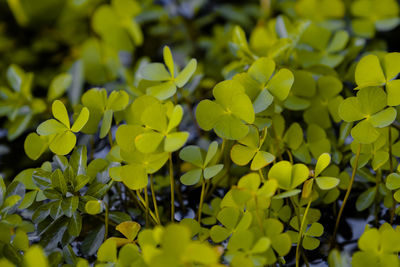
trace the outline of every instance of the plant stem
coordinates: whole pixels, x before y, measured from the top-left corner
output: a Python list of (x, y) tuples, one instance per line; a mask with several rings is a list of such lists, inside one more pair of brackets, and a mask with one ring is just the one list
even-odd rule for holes
[(309, 200), (307, 206), (303, 215), (303, 216), (300, 227), (299, 232), (298, 240), (296, 250), (296, 267), (299, 267), (300, 261), (300, 249), (303, 237), (303, 230), (307, 215), (312, 201), (312, 197), (310, 195)]
[(202, 208), (204, 199), (205, 191), (205, 182), (203, 177), (202, 179), (202, 183), (200, 199), (199, 207), (198, 212), (198, 221), (200, 225), (201, 222)]
[(169, 170), (170, 182), (171, 200), (171, 220), (173, 223), (174, 219), (175, 210), (174, 203), (175, 199), (174, 198), (174, 189), (175, 185), (173, 173), (173, 166), (172, 157), (172, 153), (169, 153)]
[(208, 199), (217, 188), (219, 184), (229, 172), (230, 166), (229, 153), (225, 153), (225, 150), (230, 148), (229, 147), (227, 144), (228, 141), (225, 139), (224, 138), (221, 147), (221, 153), (218, 157), (218, 159), (215, 163), (219, 163), (224, 155), (226, 154), (227, 155), (224, 160), (224, 167), (222, 171), (216, 176), (213, 178), (213, 182), (212, 187), (210, 191), (206, 190), (207, 192), (205, 199)]
[(111, 131), (111, 128), (108, 132), (108, 136), (110, 147), (114, 146), (113, 145), (113, 139)]
[(158, 207), (155, 193), (154, 188), (154, 179), (152, 174), (150, 174), (150, 188), (152, 196), (152, 199), (154, 207), (156, 217), (158, 225), (159, 224), (161, 224), (160, 218), (159, 215)]
[(379, 211), (379, 198), (378, 200), (379, 192), (379, 186), (381, 182), (382, 172), (383, 171), (379, 168), (375, 176), (376, 178), (376, 184), (375, 201), (375, 221), (376, 227), (379, 227), (379, 217), (378, 219)]
[(265, 181), (265, 179), (262, 169), (259, 169), (259, 174), (261, 178), (262, 181)]
[(289, 149), (286, 150), (286, 151), (289, 157), (289, 161), (293, 164), (294, 163), (292, 154), (291, 153)]
[(352, 172), (352, 174), (349, 185), (346, 192), (344, 199), (339, 211), (338, 216), (336, 221), (334, 230), (333, 234), (332, 245), (336, 243), (336, 236), (340, 221), (345, 206), (350, 194), (352, 188), (353, 182), (354, 184), (355, 175), (357, 171), (361, 148), (361, 144), (360, 143), (357, 149), (356, 155)]
[(388, 128), (389, 130), (388, 134), (389, 148), (389, 160), (390, 172), (392, 173), (394, 169), (392, 158), (392, 137), (391, 128), (390, 124)]
[[(388, 134), (389, 148), (389, 159), (390, 173), (392, 173), (394, 169), (392, 158), (392, 139), (391, 126), (390, 124), (388, 128), (389, 130)], [(393, 225), (394, 217), (395, 217), (396, 201), (394, 198), (394, 194), (392, 192), (392, 206), (390, 210), (390, 224)]]
[(224, 152), (226, 145), (226, 141), (227, 143), (226, 139), (223, 138), (222, 141), (221, 148), (221, 152), (218, 157), (218, 160), (215, 162), (218, 163), (220, 162), (222, 158), (225, 153), (225, 150)]
[(145, 217), (146, 215), (146, 227), (149, 227), (149, 223), (148, 225), (149, 219), (149, 208), (150, 210), (149, 206), (148, 191), (147, 185), (144, 189), (145, 199), (146, 213)]
[[(129, 192), (131, 192), (131, 194), (133, 197), (137, 196), (135, 197), (139, 198), (139, 203), (140, 201), (141, 206), (140, 206), (143, 212), (146, 212), (145, 203), (145, 201), (140, 194), (141, 193), (137, 190), (136, 196), (135, 193), (130, 189), (129, 188)], [(154, 224), (157, 224), (157, 220), (154, 214), (150, 209), (149, 212), (150, 215), (153, 220)]]

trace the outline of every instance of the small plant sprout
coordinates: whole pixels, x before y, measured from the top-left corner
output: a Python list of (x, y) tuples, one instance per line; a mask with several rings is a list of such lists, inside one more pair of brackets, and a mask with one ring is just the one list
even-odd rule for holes
[(218, 143), (215, 141), (210, 144), (206, 153), (196, 146), (187, 146), (179, 152), (179, 156), (181, 159), (194, 165), (194, 169), (191, 170), (182, 175), (180, 179), (183, 184), (188, 185), (194, 185), (200, 182), (202, 187), (201, 195), (198, 214), (198, 222), (201, 222), (201, 217), (202, 207), (204, 199), (205, 193), (205, 183), (210, 179), (216, 176), (223, 168), (223, 164), (214, 164), (212, 163), (218, 149)]

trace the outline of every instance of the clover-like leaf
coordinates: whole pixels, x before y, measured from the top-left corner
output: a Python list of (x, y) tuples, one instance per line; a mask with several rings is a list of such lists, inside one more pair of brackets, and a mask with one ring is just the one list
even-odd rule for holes
[(220, 137), (233, 140), (237, 140), (246, 136), (249, 130), (248, 126), (244, 123), (253, 123), (255, 118), (252, 104), (249, 98), (244, 91), (244, 89), (240, 84), (227, 80), (229, 81), (224, 81), (216, 85), (213, 90), (213, 94), (216, 100), (215, 101), (205, 100), (201, 101), (197, 107), (196, 112), (196, 117), (200, 127), (207, 131), (213, 129)]
[(309, 170), (306, 165), (300, 164), (296, 164), (292, 165), (289, 161), (280, 161), (272, 166), (268, 174), (268, 178), (277, 180), (279, 188), (287, 190), (292, 190), (302, 183), (308, 178), (309, 174)]
[(258, 170), (266, 166), (272, 162), (276, 158), (271, 153), (264, 151), (260, 150), (266, 135), (266, 127), (264, 130), (262, 139), (260, 138), (258, 130), (256, 127), (249, 127), (250, 131), (246, 137), (238, 141), (238, 143), (233, 146), (230, 153), (232, 161), (236, 164), (240, 166), (246, 165), (251, 161), (250, 170)]
[(275, 72), (275, 62), (269, 58), (262, 57), (253, 62), (247, 73), (242, 73), (235, 76), (234, 79), (240, 82), (245, 89), (247, 94), (253, 102), (254, 111), (257, 113), (264, 111), (272, 102), (274, 98), (278, 99), (280, 101), (285, 100), (288, 96), (294, 81), (293, 73), (289, 70), (284, 68)]
[(118, 91), (112, 91), (107, 99), (107, 91), (104, 89), (96, 88), (92, 88), (83, 94), (82, 99), (82, 104), (89, 109), (89, 119), (82, 131), (89, 134), (93, 134), (97, 132), (100, 121), (102, 121), (100, 131), (100, 138), (104, 138), (110, 130), (114, 113), (115, 112), (123, 110), (126, 108), (129, 102), (129, 96), (126, 92), (122, 90)]
[(351, 122), (361, 120), (351, 131), (353, 138), (359, 142), (365, 144), (373, 143), (379, 137), (379, 133), (375, 128), (381, 128), (389, 125), (396, 119), (397, 112), (391, 107), (385, 109), (387, 100), (386, 93), (381, 89), (377, 87), (369, 87), (361, 89), (357, 94), (357, 97), (349, 97), (342, 102), (339, 107), (339, 116), (347, 122)]
[(372, 38), (374, 35), (376, 30), (390, 30), (396, 27), (399, 23), (398, 15), (399, 7), (398, 2), (391, 0), (376, 1), (362, 0), (358, 0), (351, 3), (351, 13), (354, 17), (352, 21), (352, 29), (355, 34), (362, 37), (367, 38)]
[(183, 113), (182, 109), (179, 105), (175, 106), (170, 114), (167, 113), (167, 107), (157, 100), (152, 105), (148, 106), (143, 110), (141, 112), (140, 124), (144, 126), (144, 131), (135, 136), (135, 144), (138, 150), (143, 153), (152, 153), (156, 151), (159, 146), (163, 143), (163, 150), (167, 152), (172, 152), (181, 148), (189, 137), (189, 132), (180, 132), (174, 131), (181, 121)]
[(198, 183), (202, 178), (209, 179), (217, 175), (223, 168), (223, 164), (219, 164), (211, 165), (210, 163), (216, 154), (218, 147), (218, 143), (215, 141), (210, 144), (207, 152), (202, 151), (198, 146), (188, 146), (182, 149), (179, 154), (179, 157), (183, 160), (192, 164), (197, 167), (189, 171), (182, 175), (180, 179), (183, 184), (188, 185), (193, 185)]
[(311, 106), (305, 111), (303, 115), (305, 121), (309, 124), (315, 123), (325, 129), (330, 128), (332, 124), (331, 123), (331, 118), (336, 123), (340, 122), (340, 118), (338, 112), (338, 108), (343, 99), (344, 98), (338, 94), (342, 91), (343, 86), (341, 81), (335, 77), (326, 75), (319, 78), (317, 82), (317, 93), (311, 100)]
[(151, 63), (144, 66), (141, 70), (141, 74), (144, 79), (157, 82), (156, 84), (146, 88), (146, 92), (148, 95), (152, 95), (160, 100), (164, 100), (169, 98), (176, 93), (177, 87), (182, 88), (189, 80), (195, 71), (197, 66), (197, 62), (195, 59), (191, 59), (184, 69), (178, 73), (175, 73), (176, 67), (174, 64), (173, 56), (168, 46), (164, 46), (163, 52), (164, 62), (168, 69), (168, 71), (163, 64), (159, 63)]
[(27, 156), (33, 160), (37, 160), (43, 153), (48, 147), (48, 137), (46, 136), (39, 136), (38, 134), (34, 133), (30, 133), (26, 138), (24, 144), (24, 149)]
[(40, 124), (37, 129), (37, 134), (46, 136), (50, 135), (49, 146), (51, 151), (59, 155), (63, 155), (67, 154), (72, 150), (76, 143), (76, 135), (72, 132), (79, 132), (86, 123), (88, 119), (89, 115), (89, 110), (84, 107), (79, 114), (71, 129), (67, 111), (64, 105), (61, 101), (57, 100), (53, 102), (53, 116), (59, 120), (50, 119)]
[(343, 51), (349, 40), (349, 36), (348, 31), (340, 30), (333, 32), (325, 27), (315, 24), (310, 24), (301, 36), (300, 43), (303, 45), (298, 47), (297, 52), (300, 64), (305, 68), (317, 65), (324, 65), (333, 68), (337, 67), (344, 59)]
[(394, 266), (398, 264), (397, 254), (400, 249), (398, 243), (400, 239), (400, 232), (393, 229), (388, 223), (384, 223), (379, 229), (366, 227), (364, 232), (358, 241), (358, 246), (360, 250), (353, 255), (352, 265), (357, 267), (364, 266), (361, 264), (373, 264), (379, 266), (387, 265), (388, 266), (394, 265)]
[(357, 89), (360, 89), (371, 86), (386, 86), (387, 100), (387, 104), (390, 106), (396, 106), (400, 104), (399, 95), (400, 97), (400, 85), (399, 80), (395, 80), (400, 71), (400, 66), (398, 62), (400, 58), (400, 53), (388, 53), (383, 56), (381, 61), (377, 56), (372, 54), (365, 56), (361, 59), (357, 65), (355, 72), (355, 79), (358, 86)]

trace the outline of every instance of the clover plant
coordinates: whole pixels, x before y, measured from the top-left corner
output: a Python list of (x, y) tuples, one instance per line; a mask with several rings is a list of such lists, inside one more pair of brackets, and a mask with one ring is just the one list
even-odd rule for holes
[(204, 1), (102, 0), (80, 1), (10, 1), (0, 2), (0, 207), (0, 266), (54, 267), (65, 266), (211, 267), (314, 266), (399, 266), (400, 238), (400, 128), (399, 117), (400, 95), (400, 55), (396, 48), (399, 22), (399, 2), (392, 0)]

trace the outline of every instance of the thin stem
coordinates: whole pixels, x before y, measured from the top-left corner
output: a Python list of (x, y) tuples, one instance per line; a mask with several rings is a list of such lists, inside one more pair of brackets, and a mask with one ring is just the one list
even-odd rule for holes
[(114, 146), (113, 145), (113, 139), (111, 131), (111, 128), (108, 132), (108, 136), (110, 147)]
[(312, 197), (310, 195), (309, 200), (307, 206), (303, 215), (303, 216), (300, 227), (299, 232), (298, 240), (296, 250), (296, 267), (299, 267), (300, 261), (300, 249), (303, 237), (303, 230), (307, 215), (312, 201)]
[(149, 204), (148, 194), (148, 190), (147, 185), (144, 189), (145, 199), (146, 215), (146, 227), (150, 226), (149, 225), (148, 223), (149, 221), (149, 209), (150, 211)]
[(265, 182), (265, 179), (262, 169), (259, 169), (259, 174), (263, 182), (264, 180)]
[(218, 161), (217, 159), (216, 163), (219, 163), (221, 160), (225, 152), (225, 150), (224, 152), (226, 145), (226, 141), (227, 143), (226, 139), (223, 138), (222, 141), (221, 148), (221, 152), (219, 156), (218, 157)]
[(218, 160), (215, 162), (218, 163), (222, 160), (222, 158), (225, 154), (227, 155), (224, 160), (224, 167), (222, 171), (215, 177), (213, 179), (213, 183), (211, 189), (212, 190), (206, 190), (207, 192), (205, 199), (208, 199), (217, 188), (219, 184), (229, 172), (230, 165), (229, 154), (230, 153), (225, 153), (226, 148), (227, 149), (229, 150), (229, 146), (227, 144), (228, 141), (225, 139), (223, 139), (221, 147), (221, 153), (218, 157)]
[(395, 215), (396, 205), (396, 200), (394, 198), (394, 194), (392, 194), (392, 204), (390, 218), (390, 224), (393, 225)]
[(154, 188), (154, 179), (152, 174), (150, 174), (150, 188), (152, 196), (152, 199), (154, 207), (156, 217), (158, 225), (159, 224), (161, 224), (157, 202), (155, 193)]
[(361, 150), (361, 144), (359, 144), (356, 154), (356, 155), (352, 172), (352, 174), (349, 185), (346, 192), (344, 199), (339, 211), (335, 225), (334, 231), (333, 234), (332, 244), (335, 244), (336, 242), (336, 236), (340, 221), (345, 206), (350, 194), (355, 177), (356, 171), (357, 173), (358, 163), (359, 159)]
[[(390, 124), (388, 128), (389, 130), (388, 134), (389, 148), (389, 159), (390, 173), (392, 173), (394, 169), (392, 158), (392, 139), (391, 126)], [(395, 198), (394, 200), (394, 195), (392, 192), (392, 206), (390, 210), (390, 224), (393, 225), (395, 215), (396, 203)]]
[(224, 178), (228, 173), (228, 171), (224, 166), (224, 168), (217, 176), (213, 178), (213, 182), (211, 189), (207, 191), (206, 199), (207, 199), (212, 196), (212, 194), (217, 188), (219, 184)]
[(304, 253), (301, 253), (302, 255), (303, 260), (306, 266), (306, 267), (310, 267), (308, 260), (303, 250), (301, 251)]
[(173, 223), (174, 219), (175, 210), (174, 203), (175, 199), (174, 198), (174, 189), (175, 185), (173, 173), (173, 166), (172, 157), (172, 153), (169, 153), (169, 170), (170, 182), (171, 200), (171, 220)]
[(202, 179), (202, 183), (200, 199), (199, 207), (198, 212), (198, 222), (201, 223), (202, 208), (204, 199), (205, 191), (205, 183), (204, 179)]
[(205, 194), (204, 192), (205, 195), (205, 199), (208, 195), (208, 190), (209, 192), (211, 182), (208, 180), (206, 180), (205, 183), (206, 184), (205, 187)]
[(379, 217), (378, 219), (379, 211), (379, 198), (378, 200), (379, 192), (379, 186), (381, 182), (382, 170), (379, 168), (375, 176), (376, 178), (376, 185), (375, 202), (375, 223), (377, 228), (379, 224)]
[[(136, 197), (138, 198), (141, 205), (141, 208), (143, 212), (146, 212), (145, 205), (145, 201), (140, 194), (140, 193), (137, 189)], [(157, 220), (154, 214), (150, 209), (149, 212), (149, 213), (151, 217), (153, 220), (154, 224), (157, 224)], [(132, 192), (130, 188), (131, 195), (135, 196), (135, 193)]]
[(293, 164), (294, 160), (293, 162), (293, 157), (289, 149), (286, 150), (286, 151), (289, 157), (289, 161)]
[(105, 227), (104, 240), (106, 240), (108, 236), (108, 232), (109, 218), (109, 211), (108, 204), (103, 201), (103, 203), (105, 207)]

